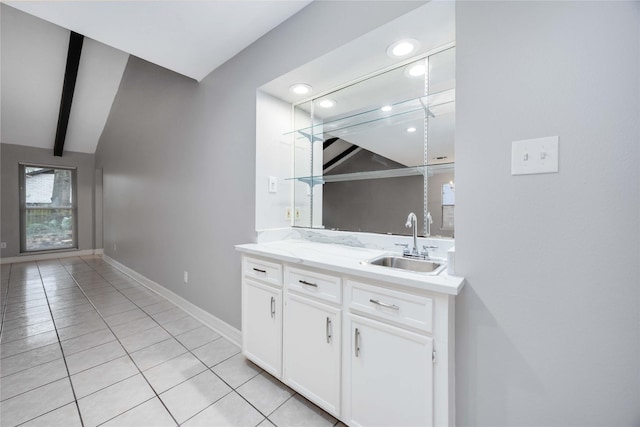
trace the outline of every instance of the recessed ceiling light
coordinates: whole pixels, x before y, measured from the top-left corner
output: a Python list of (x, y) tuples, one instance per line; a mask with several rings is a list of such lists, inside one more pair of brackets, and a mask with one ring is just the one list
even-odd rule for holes
[(405, 70), (405, 75), (409, 77), (419, 77), (424, 75), (426, 71), (426, 66), (424, 63), (420, 62), (421, 63), (417, 63), (409, 65)]
[(336, 101), (327, 98), (322, 100), (318, 103), (319, 106), (325, 108), (330, 108), (336, 105)]
[(410, 127), (405, 130), (409, 133), (417, 132), (415, 131), (418, 130), (414, 127)]
[(410, 54), (419, 47), (419, 42), (414, 39), (403, 39), (396, 42), (390, 45), (387, 49), (387, 54), (392, 57), (402, 57)]
[(388, 112), (392, 110), (392, 106), (390, 105), (386, 105), (382, 107), (381, 106), (381, 111), (386, 112)]
[(295, 84), (289, 87), (290, 92), (295, 93), (293, 94), (303, 95), (307, 94), (311, 92), (312, 88), (311, 86), (307, 84), (299, 83), (300, 84)]

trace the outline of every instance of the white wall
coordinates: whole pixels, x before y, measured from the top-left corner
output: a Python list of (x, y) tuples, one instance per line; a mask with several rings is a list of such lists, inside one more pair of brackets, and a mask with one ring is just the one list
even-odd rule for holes
[[(292, 181), (287, 179), (292, 177), (291, 156), (291, 137), (283, 134), (290, 131), (292, 110), (292, 105), (258, 90), (256, 97), (256, 186), (256, 230), (263, 230), (273, 228), (282, 228), (291, 226), (291, 219), (287, 220), (285, 216), (286, 208), (291, 206), (291, 191)], [(277, 178), (277, 193), (269, 192), (268, 184), (270, 175)]]
[[(463, 426), (627, 426), (640, 425), (640, 129), (640, 2), (493, 2), (457, 2), (456, 205), (456, 271), (467, 278), (467, 285), (456, 301), (456, 388), (457, 424)], [(511, 140), (559, 135), (559, 174), (510, 176)]]

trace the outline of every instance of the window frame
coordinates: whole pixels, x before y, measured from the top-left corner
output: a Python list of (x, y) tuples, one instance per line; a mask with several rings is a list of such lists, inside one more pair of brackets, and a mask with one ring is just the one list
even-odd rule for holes
[[(77, 167), (73, 166), (69, 166), (42, 164), (27, 162), (19, 162), (19, 209), (20, 231), (20, 254), (31, 254), (61, 252), (78, 250), (78, 214)], [(71, 208), (45, 208), (48, 209), (72, 209), (72, 246), (62, 248), (38, 249), (27, 250), (27, 220), (26, 215), (28, 210), (39, 209), (37, 208), (29, 208), (26, 204), (26, 167), (44, 168), (48, 168), (56, 170), (67, 170), (71, 172), (71, 197), (72, 203)]]

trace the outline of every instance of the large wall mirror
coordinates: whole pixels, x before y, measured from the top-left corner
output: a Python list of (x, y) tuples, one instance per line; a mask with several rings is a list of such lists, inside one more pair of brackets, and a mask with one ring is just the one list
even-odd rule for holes
[(303, 103), (294, 105), (294, 131), (290, 133), (294, 150), (293, 194), (295, 209), (294, 226), (351, 231), (398, 234), (412, 233), (404, 225), (409, 211), (418, 215), (420, 235), (454, 237), (453, 225), (455, 198), (454, 164), (455, 86), (455, 47), (447, 46), (380, 72)]

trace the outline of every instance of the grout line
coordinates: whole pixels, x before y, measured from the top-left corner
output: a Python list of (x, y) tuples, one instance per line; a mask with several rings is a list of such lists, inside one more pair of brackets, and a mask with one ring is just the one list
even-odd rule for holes
[(0, 339), (2, 338), (4, 331), (4, 321), (6, 313), (6, 307), (8, 298), (8, 294), (11, 287), (11, 273), (13, 268), (13, 264), (9, 264), (9, 275), (7, 279), (7, 284), (3, 299), (3, 302), (1, 310), (2, 310), (2, 320), (0, 323)]
[[(22, 336), (17, 338), (14, 338), (9, 341), (4, 341), (2, 338), (7, 335), (2, 334), (4, 335), (0, 338), (0, 345), (5, 345), (13, 342), (32, 337), (49, 332), (51, 332), (55, 329), (55, 325), (53, 328), (49, 330), (31, 334), (26, 336)], [(8, 333), (15, 330), (28, 328), (26, 327), (30, 326), (37, 325), (41, 323), (46, 323), (50, 321), (44, 321), (46, 322), (35, 323), (35, 324), (23, 326), (11, 329), (6, 331)]]
[[(126, 413), (131, 411), (145, 404), (154, 399), (158, 398), (158, 396), (156, 395), (128, 409), (124, 412), (120, 413), (109, 419), (97, 425), (96, 427), (102, 426), (103, 425)], [(169, 412), (168, 409), (167, 412)], [(177, 423), (176, 426), (178, 425)]]
[(237, 394), (242, 398), (238, 392), (235, 389), (231, 388), (229, 392), (225, 394), (201, 410), (198, 411), (185, 420), (183, 423), (184, 424), (204, 411), (229, 395), (235, 392)]
[[(84, 423), (77, 399), (77, 396), (73, 384), (67, 363), (67, 362), (58, 331), (58, 329), (55, 323), (55, 319), (53, 318), (53, 314), (50, 304), (49, 308), (53, 323), (54, 323), (55, 332), (58, 339), (58, 343), (63, 357), (62, 357), (65, 367), (67, 374), (67, 379), (70, 385), (76, 407), (81, 424), (82, 427), (84, 427)], [(45, 297), (47, 300), (47, 304), (49, 304), (48, 296), (47, 291), (44, 285), (44, 281), (42, 279), (42, 274), (39, 266), (36, 261), (36, 267), (38, 268), (38, 272), (40, 276), (41, 283), (45, 293)]]
[(16, 427), (22, 426), (41, 417), (51, 413), (66, 406), (73, 404), (73, 402), (70, 402), (61, 406), (48, 411), (35, 417), (20, 423)]
[[(72, 376), (85, 372), (89, 370), (106, 364), (109, 363), (126, 356), (128, 354), (122, 354), (118, 356), (90, 367), (73, 373)], [(103, 345), (105, 345), (115, 342), (113, 341), (109, 341), (109, 342), (93, 347), (90, 349), (94, 349)], [(78, 353), (74, 353), (73, 355), (76, 355), (80, 353), (79, 351)], [(115, 384), (121, 381), (117, 381)], [(94, 393), (93, 392), (89, 394), (89, 395)], [(131, 377), (126, 377), (129, 378)]]
[[(107, 326), (107, 327), (115, 337), (115, 338), (123, 349), (126, 355), (131, 361), (138, 371), (138, 373), (145, 381), (158, 399), (165, 408), (173, 420), (178, 424), (178, 423), (173, 414), (169, 410), (166, 406), (164, 402), (160, 399), (159, 395), (150, 383), (140, 368), (136, 363), (129, 352), (122, 343), (120, 339), (114, 332), (112, 328), (107, 324), (106, 320), (104, 320), (104, 316), (100, 313), (91, 300), (84, 292), (80, 285), (79, 285), (83, 293), (87, 298), (98, 314), (103, 320)], [(81, 258), (80, 258), (84, 263), (92, 268), (92, 270), (102, 277), (104, 277), (88, 263)], [(137, 304), (129, 299), (127, 295), (123, 294), (120, 290), (116, 290), (121, 294), (130, 301), (137, 307), (140, 308)], [(123, 414), (133, 408), (129, 408), (128, 410), (118, 414), (113, 417), (114, 418), (118, 416)], [(109, 282), (109, 286), (113, 286), (110, 284)], [(71, 274), (73, 278), (73, 276), (70, 272), (69, 274)], [(106, 388), (110, 386), (104, 387)]]
[[(212, 373), (231, 389), (230, 391), (201, 410), (192, 415), (187, 419), (191, 419), (203, 411), (212, 406), (228, 395), (234, 392), (268, 421), (274, 424), (269, 417), (273, 414), (290, 400), (298, 394), (294, 390), (288, 389), (293, 393), (273, 410), (269, 414), (265, 414), (258, 409), (241, 394), (238, 389), (258, 376), (267, 373), (258, 366), (259, 371), (248, 379), (237, 386), (233, 387), (213, 370), (217, 366), (242, 353), (236, 353), (224, 359), (209, 367), (203, 360), (193, 352), (224, 337), (220, 336), (212, 340), (190, 349), (176, 337), (192, 331), (206, 325), (196, 319), (201, 326), (185, 331), (175, 335), (167, 330), (163, 324), (156, 320), (153, 316), (175, 308), (182, 310), (181, 308), (163, 296), (155, 293), (149, 294), (150, 291), (130, 276), (104, 261), (96, 262), (89, 262), (82, 257), (78, 257), (79, 262), (64, 264), (59, 260), (55, 260), (63, 267), (59, 270), (64, 273), (64, 278), (69, 277), (74, 284), (68, 288), (59, 288), (62, 289), (74, 289), (74, 292), (78, 290), (83, 294), (93, 309), (79, 313), (73, 313), (61, 317), (57, 320), (67, 317), (77, 315), (81, 316), (85, 313), (95, 313), (104, 321), (106, 328), (113, 334), (114, 339), (105, 343), (101, 343), (74, 353), (65, 354), (59, 335), (49, 300), (47, 287), (44, 284), (44, 280), (40, 266), (36, 263), (40, 276), (40, 282), (44, 290), (51, 317), (54, 323), (56, 334), (58, 338), (58, 344), (61, 350), (68, 376), (67, 377), (72, 388), (75, 405), (84, 427), (84, 422), (79, 408), (78, 399), (74, 389), (66, 359), (69, 356), (101, 346), (111, 343), (115, 341), (123, 348), (124, 354), (108, 361), (103, 362), (97, 365), (75, 373), (74, 375), (102, 365), (108, 363), (121, 357), (127, 356), (132, 362), (137, 369), (138, 373), (127, 378), (118, 381), (90, 394), (91, 395), (140, 374), (155, 395), (153, 397), (132, 407), (121, 413), (116, 414), (111, 418), (103, 422), (103, 424), (146, 403), (155, 398), (159, 398), (158, 399), (174, 422), (178, 424), (176, 419), (158, 393), (153, 387), (131, 355), (135, 353), (164, 342), (173, 339), (185, 349), (185, 353), (180, 354), (146, 369), (146, 371), (168, 362), (178, 357), (183, 356), (188, 353), (204, 365), (206, 369), (174, 385), (168, 389), (162, 392), (163, 393), (176, 387), (207, 371)], [(169, 335), (170, 337), (131, 352), (125, 348), (119, 336), (115, 334), (112, 327), (104, 318), (121, 315), (136, 308), (144, 312), (145, 316), (152, 319), (157, 325)], [(126, 299), (127, 303), (131, 303), (134, 307), (121, 313), (113, 313), (108, 316), (104, 316), (96, 306), (93, 301), (92, 296), (98, 298), (105, 293), (101, 292), (91, 296), (87, 295), (82, 284), (80, 284), (71, 270), (78, 265), (87, 265), (91, 270), (82, 269), (75, 274), (90, 276), (95, 273), (106, 282), (97, 281), (101, 286), (91, 286), (93, 282), (88, 282), (84, 284), (92, 289), (98, 289), (102, 286), (114, 288), (104, 292), (110, 292), (114, 291), (121, 295)], [(143, 308), (160, 303), (168, 303), (165, 309), (156, 313), (150, 314)], [(111, 277), (115, 281), (125, 280), (125, 281), (133, 284), (133, 286), (121, 289), (114, 286), (105, 276)], [(138, 303), (145, 302), (147, 296), (153, 297), (157, 296), (161, 299), (156, 302), (142, 306)], [(104, 330), (104, 328), (71, 338), (69, 340), (84, 336)], [(187, 312), (186, 316), (182, 318), (176, 319), (171, 322), (165, 322), (166, 324), (181, 320), (187, 317), (193, 317)], [(128, 294), (134, 295), (139, 302), (134, 301)], [(138, 288), (143, 291), (142, 295), (133, 289)], [(79, 306), (80, 304), (63, 308), (61, 310)], [(7, 289), (5, 293), (8, 293), (11, 284), (7, 284)], [(68, 325), (64, 328), (75, 326), (73, 325)], [(11, 274), (13, 265), (11, 265), (10, 270)], [(120, 274), (112, 274), (117, 271)], [(46, 414), (40, 414), (37, 418)], [(144, 317), (135, 320), (145, 319)], [(341, 421), (337, 420), (336, 425)]]
[[(160, 401), (167, 411), (177, 424), (177, 421), (171, 412), (166, 406), (164, 402), (160, 397), (160, 394), (164, 393), (190, 380), (196, 376), (199, 375), (208, 370), (214, 374), (217, 377), (233, 391), (237, 390), (229, 384), (223, 379), (214, 372), (212, 368), (226, 361), (240, 353), (236, 353), (222, 360), (211, 367), (210, 367), (195, 354), (192, 350), (188, 348), (181, 342), (177, 339), (175, 335), (166, 330), (167, 329), (151, 315), (145, 312), (145, 314), (155, 321), (158, 325), (168, 333), (172, 339), (173, 339), (185, 348), (186, 352), (190, 354), (194, 357), (201, 363), (205, 366), (206, 369), (174, 385), (168, 389), (159, 394), (157, 392), (149, 382), (149, 384), (152, 389)], [(203, 344), (200, 346), (194, 348), (193, 350), (197, 350), (197, 349), (202, 347), (224, 337), (220, 336), (213, 340)], [(173, 306), (183, 311), (182, 309), (168, 300), (164, 296), (160, 296), (164, 301), (168, 301)], [(181, 356), (186, 353), (182, 353), (182, 354), (174, 357), (166, 361), (160, 363), (154, 366), (155, 367)], [(140, 309), (144, 312), (144, 309), (131, 299), (129, 300)], [(133, 358), (131, 358), (133, 362), (142, 374), (142, 372), (139, 367)], [(182, 332), (181, 334), (176, 334), (179, 335), (192, 331), (198, 328), (194, 328), (190, 330)], [(192, 316), (187, 313), (185, 317), (189, 317), (193, 318)], [(214, 401), (212, 404), (203, 409), (203, 410), (216, 403)], [(149, 346), (145, 347), (146, 348), (159, 343), (154, 343)], [(202, 326), (206, 326), (196, 319)], [(129, 299), (127, 295), (123, 293), (123, 295)], [(191, 417), (189, 419), (191, 418), (201, 411), (199, 411)], [(246, 401), (240, 394), (235, 392), (240, 396)], [(181, 320), (182, 318), (174, 320), (174, 321)], [(125, 347), (125, 352), (129, 353)], [(146, 370), (154, 368), (152, 366)], [(130, 278), (133, 280), (137, 283), (134, 278)], [(170, 308), (164, 311), (172, 310)], [(160, 313), (153, 313), (158, 315)], [(143, 377), (146, 379), (143, 373)], [(171, 323), (170, 321), (166, 323)], [(228, 392), (225, 396), (229, 394)], [(220, 400), (219, 398), (216, 402)], [(115, 266), (114, 268), (118, 269)], [(167, 341), (165, 340), (160, 342)], [(139, 349), (138, 351), (143, 350)], [(98, 271), (94, 269), (96, 272)], [(257, 411), (260, 413), (262, 412)]]
[[(85, 293), (83, 288), (77, 281), (73, 275), (73, 273), (68, 270), (66, 266), (64, 266), (67, 275), (69, 275), (76, 285), (84, 295), (88, 301), (93, 307), (96, 312), (105, 323), (107, 327), (111, 332), (114, 335), (115, 339), (120, 345), (123, 349), (125, 353), (136, 367), (138, 370), (139, 374), (141, 374), (143, 379), (145, 380), (155, 395), (161, 403), (165, 408), (174, 421), (178, 424), (178, 423), (174, 416), (169, 409), (162, 400), (160, 396), (153, 386), (149, 382), (143, 372), (132, 357), (130, 353), (122, 344), (120, 338), (116, 335), (111, 327), (106, 321), (103, 316), (94, 304), (90, 297)], [(175, 336), (165, 329), (163, 325), (161, 324), (149, 314), (145, 312), (145, 315), (152, 319), (156, 324), (168, 333), (168, 335), (185, 348), (186, 352), (190, 353), (193, 356), (200, 362), (204, 365), (206, 369), (199, 373), (173, 386), (172, 388), (178, 385), (183, 383), (205, 371), (210, 368), (204, 363), (194, 354), (179, 341), (175, 337)], [(61, 342), (58, 335), (58, 341), (60, 345), (61, 349), (63, 353), (63, 358), (65, 362), (65, 366), (69, 375), (69, 380), (72, 386), (73, 393), (77, 408), (81, 418), (82, 423), (82, 416), (80, 412), (78, 404), (78, 400), (74, 390), (73, 389), (73, 384), (71, 381), (71, 377), (66, 361), (66, 357), (63, 349), (62, 348)], [(129, 301), (139, 309), (144, 312), (144, 309), (135, 302), (127, 295), (122, 292), (118, 289), (114, 287), (107, 280), (107, 284), (115, 289), (119, 293), (122, 295)], [(90, 266), (97, 274), (104, 278), (101, 273), (96, 270), (91, 266), (83, 260), (86, 264)], [(112, 385), (116, 384), (121, 381), (111, 384), (108, 386), (100, 390), (103, 390)], [(116, 414), (113, 418), (123, 414), (124, 413)], [(87, 335), (94, 332), (89, 332), (89, 333), (81, 335), (80, 336)], [(177, 308), (180, 308), (174, 305), (176, 304), (171, 304)], [(141, 349), (137, 350), (138, 351), (148, 347), (148, 346)], [(167, 298), (162, 297), (164, 300), (169, 301), (165, 299)], [(126, 412), (133, 408), (131, 408), (124, 412)], [(175, 357), (171, 359), (168, 360), (173, 360)], [(93, 393), (99, 392), (98, 390)], [(41, 283), (42, 281), (42, 275), (41, 277)], [(53, 318), (53, 313), (51, 313), (51, 314)], [(120, 314), (119, 312), (114, 314)], [(57, 327), (56, 329), (56, 335), (57, 333)], [(153, 345), (158, 343), (156, 343), (149, 345)], [(76, 352), (75, 355), (80, 352)], [(91, 348), (98, 347), (95, 346)], [(161, 363), (166, 363), (166, 361)], [(45, 291), (46, 294), (46, 288)], [(114, 268), (116, 267), (111, 267)], [(93, 331), (96, 332), (98, 331)], [(78, 337), (73, 337), (76, 338)], [(156, 365), (157, 366), (160, 364)]]
[[(67, 377), (63, 377), (52, 380), (46, 383), (41, 384), (32, 388), (19, 393), (1, 400), (4, 402), (20, 396), (48, 385), (58, 381), (63, 380), (68, 378), (68, 375)], [(48, 362), (44, 363), (51, 363), (57, 361), (61, 359), (55, 359), (55, 360)], [(72, 402), (68, 402), (61, 406), (64, 406)], [(24, 372), (25, 370), (16, 373)], [(13, 375), (14, 374), (11, 374), (6, 377)], [(44, 364), (40, 364), (39, 366), (43, 365)]]
[[(9, 374), (5, 374), (0, 378), (0, 382), (6, 377), (19, 373), (24, 372), (30, 369), (41, 366), (41, 365), (55, 361), (60, 359), (64, 357), (62, 355), (61, 353), (60, 357), (30, 366), (26, 368), (18, 370)], [(35, 348), (34, 350), (58, 344), (59, 343), (52, 343), (46, 346)], [(19, 355), (30, 351), (32, 350), (30, 350), (11, 356), (7, 356), (7, 358)]]

